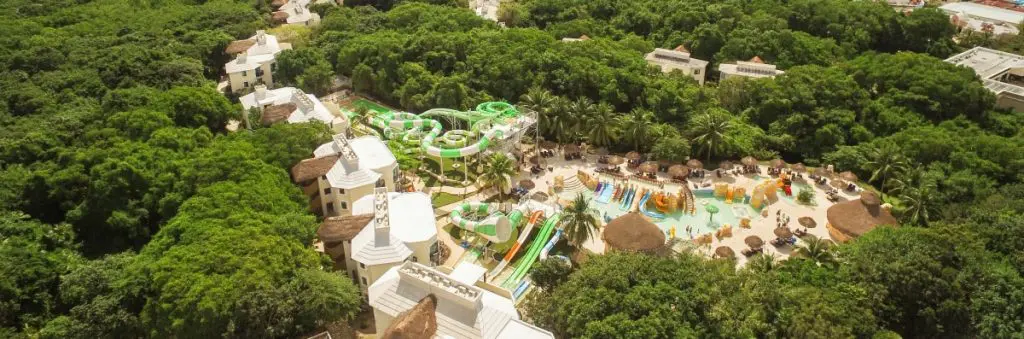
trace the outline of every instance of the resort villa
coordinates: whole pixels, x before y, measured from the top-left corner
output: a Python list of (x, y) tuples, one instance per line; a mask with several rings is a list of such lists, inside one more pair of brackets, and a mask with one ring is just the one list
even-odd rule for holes
[(300, 185), (311, 199), (311, 209), (320, 212), (325, 217), (355, 215), (354, 206), (356, 201), (371, 194), (375, 188), (381, 187), (393, 192), (401, 187), (395, 182), (400, 180), (398, 164), (394, 156), (384, 142), (376, 136), (370, 135), (349, 139), (342, 133), (334, 136), (332, 141), (319, 146), (314, 152), (314, 158), (302, 160), (291, 169), (292, 180)]
[(734, 64), (723, 63), (719, 65), (720, 77), (720, 81), (732, 77), (761, 78), (770, 77), (772, 78), (785, 72), (777, 69), (775, 65), (764, 63), (760, 57), (756, 56), (748, 61), (738, 61)]
[(242, 96), (239, 100), (243, 107), (246, 119), (249, 111), (254, 108), (260, 111), (260, 121), (252, 121), (251, 124), (258, 123), (267, 126), (283, 121), (290, 123), (301, 123), (313, 121), (320, 121), (329, 126), (334, 133), (341, 133), (347, 130), (349, 126), (348, 120), (341, 114), (335, 114), (314, 95), (305, 93), (301, 90), (291, 87), (286, 87), (269, 90), (264, 84), (256, 85), (252, 93)]
[(996, 106), (1002, 108), (1008, 108), (1019, 112), (1024, 110), (1024, 56), (1014, 54), (981, 47), (976, 47), (944, 60), (950, 63), (971, 68), (981, 78), (983, 85), (997, 96)]
[(353, 216), (329, 217), (321, 225), (317, 232), (318, 238), (324, 243), (324, 252), (331, 256), (339, 269), (343, 266), (347, 274), (366, 296), (367, 289), (383, 276), (393, 267), (409, 262), (432, 266), (437, 254), (437, 234), (430, 197), (422, 192), (396, 193), (379, 187), (375, 192), (356, 201)]
[(561, 39), (561, 41), (566, 42), (572, 42), (587, 41), (591, 39), (586, 35), (582, 35), (578, 38), (573, 38), (565, 37)]
[(282, 1), (274, 0), (271, 5), (277, 9), (272, 13), (272, 18), (276, 23), (289, 25), (314, 26), (318, 25), (320, 21), (320, 15), (311, 11), (307, 7), (314, 1), (308, 0), (286, 0)]
[(949, 14), (951, 23), (961, 29), (969, 29), (974, 31), (991, 33), (996, 35), (1003, 34), (1019, 34), (1018, 25), (1024, 21), (1024, 13), (1013, 10), (996, 7), (978, 3), (968, 2), (952, 2), (941, 6), (940, 9)]
[(508, 292), (480, 283), (486, 269), (470, 264), (462, 264), (448, 274), (437, 269), (411, 262), (407, 262), (389, 270), (369, 288), (369, 303), (373, 308), (376, 328), (384, 331), (383, 338), (471, 338), (532, 339), (555, 338), (551, 333), (521, 320), (512, 300), (507, 296)]
[(234, 41), (227, 46), (225, 53), (235, 57), (224, 66), (227, 74), (231, 91), (238, 93), (250, 90), (256, 85), (261, 84), (271, 87), (273, 86), (273, 72), (276, 68), (275, 58), (277, 54), (286, 49), (290, 49), (290, 44), (279, 44), (277, 38), (260, 30), (250, 39)]
[(673, 50), (657, 48), (652, 52), (647, 54), (645, 58), (650, 65), (657, 66), (664, 72), (667, 73), (678, 70), (694, 78), (700, 85), (704, 85), (708, 61), (697, 59), (690, 57), (690, 52), (680, 45)]

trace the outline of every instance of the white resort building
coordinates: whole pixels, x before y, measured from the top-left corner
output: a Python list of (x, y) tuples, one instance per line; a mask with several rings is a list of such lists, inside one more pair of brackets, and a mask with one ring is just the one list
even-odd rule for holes
[(560, 40), (563, 42), (572, 42), (587, 41), (591, 39), (591, 38), (586, 35), (582, 35), (578, 38), (573, 38), (565, 37)]
[(353, 215), (341, 217), (328, 217), (321, 225), (317, 232), (318, 237), (323, 243), (325, 252), (334, 259), (336, 268), (341, 269), (343, 263), (344, 270), (353, 280), (366, 297), (368, 288), (393, 267), (409, 262), (432, 266), (437, 254), (437, 231), (430, 196), (421, 192), (395, 193), (379, 187), (371, 194), (356, 201)]
[(394, 192), (402, 187), (396, 182), (400, 180), (399, 169), (396, 159), (384, 142), (376, 136), (368, 135), (349, 140), (343, 133), (334, 136), (334, 140), (318, 147), (314, 152), (314, 158), (302, 160), (291, 169), (292, 179), (299, 184), (311, 199), (311, 209), (319, 212), (325, 217), (353, 215), (354, 206), (356, 201), (371, 194), (378, 186)]
[[(520, 320), (513, 301), (507, 296), (496, 293), (488, 288), (480, 280), (486, 270), (481, 267), (466, 263), (462, 264), (449, 274), (420, 264), (408, 262), (387, 271), (369, 288), (369, 303), (373, 308), (377, 331), (384, 331), (386, 337), (396, 328), (428, 329), (434, 333), (418, 332), (411, 336), (399, 335), (395, 337), (437, 338), (458, 338), (537, 339), (554, 338), (552, 333)], [(392, 326), (398, 322), (405, 322), (407, 326)], [(434, 326), (422, 326), (426, 323)]]
[(320, 24), (320, 18), (319, 14), (313, 12), (307, 7), (315, 1), (307, 0), (286, 0), (282, 1), (274, 0), (271, 5), (277, 9), (272, 14), (272, 19), (277, 23), (281, 24), (306, 26), (311, 27)]
[(279, 44), (275, 37), (260, 30), (250, 39), (234, 41), (227, 46), (225, 53), (236, 57), (225, 65), (225, 70), (228, 76), (231, 90), (236, 93), (250, 90), (259, 84), (273, 87), (273, 72), (276, 68), (275, 58), (282, 50), (290, 49), (290, 44)]
[(772, 78), (785, 72), (777, 69), (775, 65), (764, 63), (760, 57), (756, 56), (748, 61), (738, 61), (734, 64), (723, 63), (719, 65), (720, 77), (720, 81), (732, 77), (761, 78), (770, 77)]
[(348, 129), (349, 122), (341, 113), (335, 114), (314, 95), (305, 93), (301, 90), (291, 87), (286, 87), (275, 89), (269, 89), (263, 84), (255, 86), (253, 92), (243, 96), (239, 99), (244, 109), (246, 119), (250, 109), (256, 108), (261, 112), (259, 121), (250, 121), (251, 124), (259, 123), (266, 126), (282, 121), (290, 123), (302, 123), (316, 120), (328, 125), (334, 133), (342, 133)]
[(940, 9), (950, 15), (950, 20), (952, 24), (962, 30), (967, 29), (979, 32), (985, 32), (997, 35), (1004, 34), (1018, 34), (1019, 30), (1018, 26), (1024, 21), (1024, 13), (1016, 11), (978, 3), (966, 2), (952, 2), (941, 6)]
[(985, 87), (994, 93), (997, 97), (996, 106), (1002, 108), (1008, 108), (1019, 112), (1024, 111), (1024, 56), (1014, 54), (981, 47), (976, 47), (944, 60), (950, 63), (971, 68), (980, 78)]
[(668, 73), (675, 70), (679, 70), (688, 75), (692, 76), (700, 85), (704, 84), (708, 62), (704, 60), (696, 59), (690, 57), (690, 52), (681, 45), (672, 50), (657, 48), (652, 52), (647, 54), (645, 57), (649, 64), (660, 67), (663, 72)]

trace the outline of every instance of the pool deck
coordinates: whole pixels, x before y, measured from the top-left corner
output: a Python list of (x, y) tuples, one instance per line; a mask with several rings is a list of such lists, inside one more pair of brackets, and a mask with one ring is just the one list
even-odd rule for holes
[[(696, 248), (699, 252), (710, 257), (715, 248), (726, 245), (735, 251), (738, 265), (745, 265), (747, 259), (740, 252), (747, 248), (743, 240), (753, 234), (764, 240), (764, 254), (773, 253), (780, 259), (788, 258), (796, 246), (773, 247), (769, 242), (774, 239), (775, 215), (778, 210), (792, 219), (788, 225), (792, 231), (802, 227), (797, 221), (799, 217), (809, 216), (817, 222), (817, 227), (808, 228), (808, 233), (824, 239), (831, 239), (826, 226), (826, 209), (833, 204), (826, 199), (825, 190), (821, 187), (811, 184), (815, 192), (815, 206), (808, 206), (792, 203), (782, 198), (764, 207), (768, 213), (768, 217), (752, 219), (750, 229), (733, 226), (733, 236), (719, 239), (713, 237), (711, 244)], [(545, 171), (539, 175), (532, 175), (529, 171), (530, 164), (524, 165), (523, 171), (516, 180), (532, 179), (537, 187), (531, 191), (552, 192), (550, 188), (556, 176), (562, 176), (567, 180), (581, 170), (593, 176), (596, 168), (603, 165), (597, 163), (597, 155), (586, 155), (583, 160), (565, 161), (558, 151), (555, 157), (545, 158), (545, 168), (552, 167), (554, 171)], [(692, 188), (694, 183), (710, 182), (715, 183), (726, 183), (743, 187), (749, 193), (756, 184), (761, 182), (765, 179), (754, 180), (753, 175), (725, 175), (721, 178), (717, 178), (710, 172), (706, 178), (688, 180), (688, 185)], [(605, 249), (599, 233), (583, 247), (595, 253), (603, 253)], [(666, 182), (663, 190), (676, 193), (680, 188), (680, 184), (670, 183), (670, 179), (666, 173), (658, 173), (659, 179)], [(859, 193), (840, 191), (840, 201), (857, 199)], [(629, 183), (650, 188), (657, 188), (652, 184), (638, 180), (628, 180)], [(684, 230), (677, 230), (677, 236), (689, 240)], [(623, 174), (630, 176), (634, 173), (622, 164)], [(558, 196), (554, 193), (547, 202), (555, 203)], [(762, 177), (768, 177), (765, 167), (762, 164)], [(603, 180), (612, 180), (612, 176), (599, 176)], [(803, 241), (798, 240), (797, 246)]]

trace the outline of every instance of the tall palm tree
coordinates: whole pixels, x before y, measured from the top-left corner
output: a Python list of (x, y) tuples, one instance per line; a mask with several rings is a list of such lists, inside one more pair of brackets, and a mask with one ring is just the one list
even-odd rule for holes
[(905, 188), (900, 196), (900, 198), (905, 208), (901, 216), (904, 222), (912, 224), (927, 226), (931, 212), (934, 212), (936, 208), (936, 199), (934, 196), (934, 185), (929, 183), (923, 183), (916, 187)]
[(569, 138), (571, 134), (575, 132), (572, 128), (576, 122), (570, 115), (570, 108), (571, 104), (567, 99), (560, 97), (555, 97), (550, 107), (544, 112), (544, 116), (541, 120), (541, 127), (544, 134), (553, 137), (558, 143), (563, 143)]
[(635, 108), (628, 114), (620, 117), (620, 125), (624, 134), (633, 145), (634, 150), (641, 151), (641, 146), (646, 144), (648, 140), (650, 129), (653, 124), (654, 114), (646, 109)]
[(568, 139), (573, 142), (577, 141), (586, 122), (586, 121), (595, 110), (595, 105), (588, 97), (579, 97), (568, 106), (568, 117), (570, 131), (568, 131)]
[(585, 243), (593, 237), (599, 225), (599, 216), (598, 211), (591, 205), (591, 201), (580, 192), (574, 199), (562, 212), (562, 217), (560, 221), (560, 225), (563, 229), (563, 233), (569, 242), (575, 246), (578, 247)]
[(747, 267), (749, 269), (760, 272), (767, 272), (772, 270), (776, 268), (778, 264), (776, 255), (772, 253), (763, 253), (755, 256), (748, 260)]
[(889, 146), (872, 149), (868, 154), (869, 160), (863, 164), (863, 168), (871, 172), (871, 176), (868, 182), (875, 182), (879, 184), (879, 189), (883, 194), (887, 192), (886, 187), (888, 180), (904, 172), (908, 169), (909, 165), (907, 159), (894, 147)]
[(545, 110), (550, 109), (556, 97), (550, 93), (550, 92), (539, 87), (533, 87), (528, 90), (526, 94), (523, 94), (520, 98), (519, 105), (537, 112), (540, 114)]
[(733, 128), (728, 116), (724, 114), (712, 113), (706, 113), (696, 117), (693, 121), (690, 132), (692, 136), (692, 140), (707, 152), (707, 162), (709, 163), (713, 154), (720, 151), (731, 143), (732, 139), (728, 134)]
[(609, 146), (618, 139), (618, 125), (619, 121), (611, 105), (604, 103), (600, 103), (594, 107), (593, 113), (586, 119), (586, 134), (587, 138), (591, 144), (599, 146)]
[(492, 187), (498, 190), (499, 198), (504, 199), (503, 194), (511, 189), (512, 181), (512, 177), (516, 175), (518, 171), (514, 161), (510, 157), (503, 153), (494, 153), (487, 159), (487, 163), (479, 179), (485, 186)]
[(831, 247), (829, 241), (817, 237), (812, 235), (809, 235), (804, 238), (804, 244), (798, 246), (795, 251), (795, 256), (804, 258), (815, 261), (819, 265), (832, 265), (836, 263), (836, 259)]

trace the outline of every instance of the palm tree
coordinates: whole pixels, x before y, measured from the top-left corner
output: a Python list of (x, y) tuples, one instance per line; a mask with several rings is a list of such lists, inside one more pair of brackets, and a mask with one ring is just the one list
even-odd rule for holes
[(752, 270), (760, 272), (767, 272), (772, 270), (777, 267), (777, 258), (775, 254), (771, 253), (763, 253), (755, 256), (749, 260), (748, 259), (747, 267)]
[(691, 130), (692, 140), (702, 148), (707, 151), (707, 161), (709, 164), (713, 153), (720, 151), (731, 142), (731, 138), (728, 134), (732, 129), (732, 125), (727, 115), (716, 113), (706, 113), (697, 117), (693, 120)]
[(563, 233), (570, 243), (577, 247), (585, 243), (593, 237), (599, 225), (598, 211), (591, 205), (591, 201), (580, 192), (574, 199), (562, 212), (562, 216), (560, 221), (560, 225), (563, 229)]
[(557, 142), (562, 143), (575, 131), (571, 130), (576, 123), (569, 113), (571, 104), (567, 99), (560, 97), (554, 97), (552, 104), (547, 110), (543, 112), (544, 116), (540, 119), (542, 124), (541, 128), (544, 133), (549, 136), (553, 136)]
[(550, 93), (550, 92), (539, 87), (533, 87), (528, 90), (526, 94), (523, 94), (520, 98), (519, 105), (523, 107), (528, 108), (537, 112), (541, 115), (545, 111), (551, 108), (556, 97)]
[(879, 183), (879, 188), (882, 193), (886, 193), (886, 187), (889, 179), (906, 171), (909, 165), (905, 157), (897, 151), (894, 147), (888, 146), (873, 149), (868, 153), (869, 160), (863, 164), (864, 169), (871, 172), (871, 176), (868, 181)]
[(488, 158), (487, 163), (482, 174), (480, 175), (479, 180), (486, 186), (492, 187), (498, 190), (499, 198), (503, 199), (503, 194), (511, 189), (512, 182), (512, 178), (518, 172), (514, 161), (504, 153), (494, 153)]
[(595, 106), (593, 112), (586, 120), (586, 132), (587, 138), (591, 144), (598, 146), (609, 146), (618, 138), (618, 122), (617, 115), (613, 110), (611, 105), (605, 103), (601, 103)]
[(910, 187), (902, 190), (900, 198), (905, 208), (901, 216), (904, 222), (912, 224), (927, 226), (928, 224), (930, 213), (935, 211), (936, 207), (936, 200), (934, 196), (934, 184), (924, 183), (916, 187)]
[(832, 265), (836, 263), (836, 259), (831, 247), (830, 242), (812, 235), (809, 235), (804, 238), (804, 244), (798, 246), (795, 251), (795, 256), (804, 258), (815, 261), (818, 265)]
[(574, 142), (578, 139), (586, 121), (595, 110), (595, 105), (588, 97), (579, 97), (567, 107), (568, 112), (567, 116), (570, 130), (568, 134), (569, 139)]
[(644, 109), (637, 108), (632, 110), (629, 114), (620, 117), (620, 124), (622, 127), (622, 131), (627, 138), (631, 141), (635, 150), (641, 151), (641, 146), (646, 144), (648, 140), (649, 132), (652, 125), (654, 116), (652, 112)]

